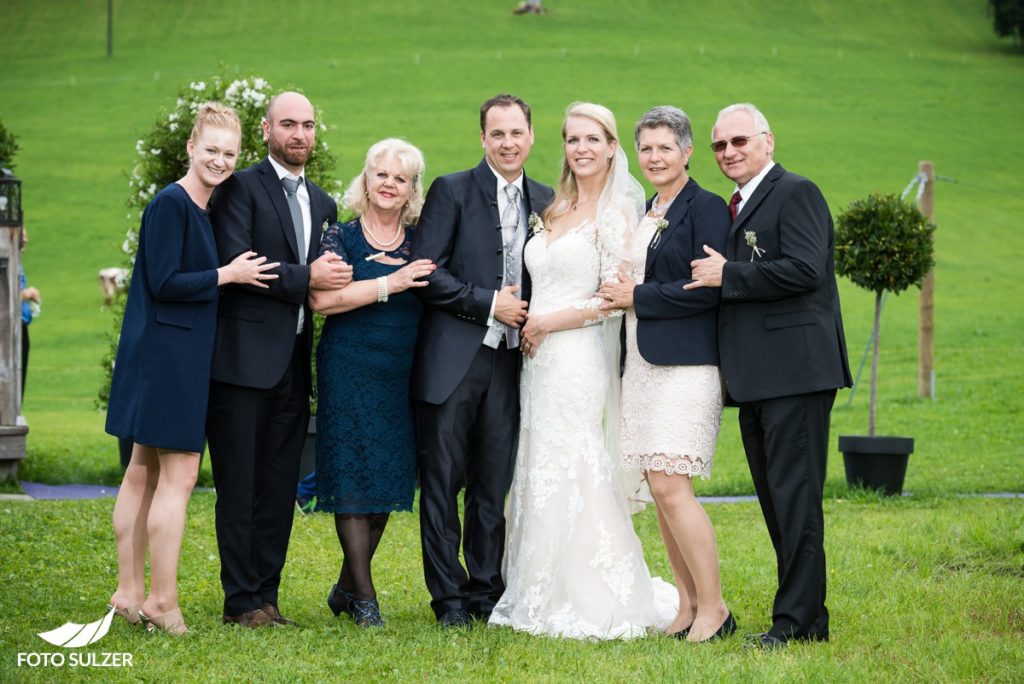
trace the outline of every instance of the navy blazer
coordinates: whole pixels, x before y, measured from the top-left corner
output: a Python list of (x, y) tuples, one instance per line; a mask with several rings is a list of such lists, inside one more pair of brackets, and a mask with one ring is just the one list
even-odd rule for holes
[[(281, 266), (271, 271), (280, 277), (267, 282), (269, 288), (233, 284), (222, 288), (212, 373), (213, 380), (252, 388), (269, 389), (278, 383), (287, 368), (296, 344), (301, 344), (307, 359), (311, 354), (313, 321), (307, 298), (311, 262), (318, 257), (322, 231), (337, 220), (336, 202), (313, 182), (305, 180), (310, 199), (311, 231), (305, 265), (299, 262), (295, 231), (281, 182), (268, 157), (235, 174), (220, 186), (215, 194), (211, 216), (221, 263), (225, 264), (249, 249)], [(296, 340), (299, 307), (305, 308), (305, 325), (300, 339)], [(310, 376), (310, 364), (304, 363), (307, 380)]]
[(683, 289), (683, 285), (692, 282), (691, 260), (705, 257), (704, 244), (724, 254), (730, 223), (730, 216), (725, 202), (719, 197), (703, 189), (691, 178), (677, 196), (665, 216), (668, 226), (652, 240), (648, 248), (644, 282), (634, 289), (634, 308), (637, 318), (637, 344), (641, 356), (652, 365), (718, 365), (717, 332), (717, 316), (721, 294), (718, 288)]
[(137, 253), (127, 299), (109, 396), (106, 429), (109, 433), (147, 446), (196, 453), (203, 449), (211, 363), (218, 305), (217, 268), (219, 264), (211, 226), (204, 210), (194, 204), (182, 186), (172, 182), (155, 196), (143, 213)]
[[(852, 384), (834, 270), (834, 227), (827, 203), (815, 183), (775, 165), (759, 184), (731, 225), (725, 252), (727, 260), (722, 275), (719, 344), (722, 372), (731, 401), (748, 402), (848, 387)], [(757, 255), (748, 242), (747, 232), (760, 251)]]
[[(435, 404), (444, 402), (465, 375), (487, 332), (487, 323), (494, 294), (501, 287), (504, 266), (500, 218), (498, 214), (496, 177), (484, 158), (474, 169), (437, 177), (429, 189), (414, 238), (412, 259), (430, 258), (438, 267), (427, 279), (428, 286), (414, 290), (424, 304), (412, 376), (413, 399)], [(553, 197), (553, 190), (524, 176), (523, 197), (528, 213), (542, 213)], [(523, 284), (520, 297), (529, 300), (529, 283), (524, 265)]]

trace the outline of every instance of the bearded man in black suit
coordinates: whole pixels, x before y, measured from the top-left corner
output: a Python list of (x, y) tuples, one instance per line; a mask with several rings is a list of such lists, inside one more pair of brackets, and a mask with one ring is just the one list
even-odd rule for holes
[(316, 124), (313, 106), (300, 93), (284, 92), (271, 99), (262, 126), (269, 153), (262, 161), (237, 173), (222, 184), (214, 198), (212, 220), (220, 260), (227, 263), (243, 252), (254, 251), (280, 264), (268, 289), (232, 285), (223, 289), (219, 305), (207, 426), (207, 435), (216, 490), (216, 527), (224, 594), (223, 622), (255, 627), (295, 624), (280, 614), (277, 599), (292, 524), (301, 450), (309, 418), (313, 321), (307, 300), (309, 290), (342, 287), (352, 280), (352, 268), (330, 252), (318, 259), (321, 231), (336, 220), (336, 203), (320, 188), (304, 177), (304, 168), (315, 143)]
[(753, 645), (768, 649), (782, 647), (791, 639), (829, 640), (822, 502), (828, 446), (829, 416), (838, 388), (851, 386), (834, 266), (834, 231), (829, 209), (819, 189), (811, 181), (787, 171), (773, 161), (774, 139), (765, 116), (751, 104), (736, 104), (721, 110), (713, 130), (711, 145), (723, 174), (737, 184), (729, 205), (733, 219), (723, 255), (706, 246), (708, 257), (692, 262), (694, 282), (684, 287), (720, 287), (719, 340), (720, 365), (727, 391), (727, 402), (738, 406), (741, 434), (756, 491), (776, 554), (779, 585), (773, 605), (773, 624), (769, 631), (758, 635)]
[[(519, 423), (519, 372), (521, 364), (518, 332), (525, 319), (530, 286), (522, 262), (530, 213), (541, 213), (553, 197), (552, 189), (527, 178), (522, 170), (534, 141), (529, 105), (515, 95), (499, 95), (484, 102), (480, 110), (481, 142), (486, 156), (475, 168), (437, 178), (428, 192), (415, 236), (413, 259), (431, 259), (438, 267), (416, 291), (424, 305), (412, 376), (412, 395), (416, 401), (419, 471), (421, 536), (425, 578), (438, 623), (445, 627), (469, 626), (474, 618), (486, 620), (504, 590), (501, 569), (505, 532), (504, 499), (511, 482)], [(458, 493), (465, 485), (464, 528), (458, 516)], [(461, 540), (466, 568), (458, 560)]]

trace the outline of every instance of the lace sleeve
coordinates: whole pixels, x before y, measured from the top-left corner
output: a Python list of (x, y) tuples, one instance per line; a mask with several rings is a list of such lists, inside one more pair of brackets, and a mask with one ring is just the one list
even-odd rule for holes
[[(625, 206), (607, 208), (596, 220), (595, 239), (600, 261), (600, 275), (597, 286), (604, 282), (617, 280), (620, 274), (629, 277), (629, 249), (631, 238), (638, 220)], [(584, 326), (623, 316), (623, 310), (599, 311), (598, 308), (605, 300), (592, 296), (586, 300), (577, 304), (576, 308), (585, 312)]]

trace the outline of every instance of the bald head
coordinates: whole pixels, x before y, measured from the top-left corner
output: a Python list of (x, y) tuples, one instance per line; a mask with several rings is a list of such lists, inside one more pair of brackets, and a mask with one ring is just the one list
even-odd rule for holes
[(309, 100), (303, 94), (292, 91), (284, 91), (271, 98), (268, 104), (265, 116), (265, 119), (270, 122), (274, 121), (280, 110), (291, 107), (305, 107), (312, 115), (313, 107)]
[(269, 154), (274, 160), (296, 175), (301, 175), (315, 143), (316, 122), (313, 106), (305, 96), (297, 92), (285, 91), (270, 99), (265, 117), (262, 122), (263, 136), (268, 145)]

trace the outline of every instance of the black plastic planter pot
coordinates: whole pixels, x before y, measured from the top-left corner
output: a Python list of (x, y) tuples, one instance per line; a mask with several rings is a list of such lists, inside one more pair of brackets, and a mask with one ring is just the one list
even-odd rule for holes
[(907, 437), (875, 436), (839, 436), (839, 450), (843, 453), (846, 479), (849, 486), (880, 490), (887, 495), (898, 495), (902, 493), (909, 456), (914, 451), (914, 439)]

